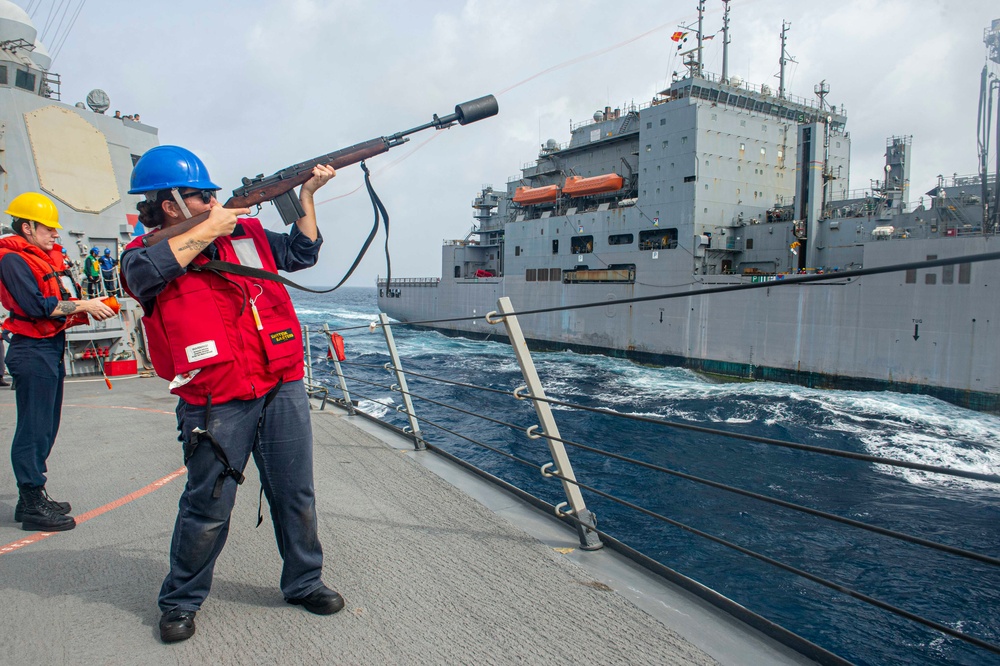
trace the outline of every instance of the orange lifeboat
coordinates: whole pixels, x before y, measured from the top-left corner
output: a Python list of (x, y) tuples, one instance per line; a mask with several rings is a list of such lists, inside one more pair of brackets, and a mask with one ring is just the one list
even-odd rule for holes
[(615, 191), (620, 190), (623, 186), (623, 180), (622, 176), (612, 173), (586, 178), (575, 176), (568, 177), (562, 192), (572, 197), (577, 197)]
[(533, 204), (556, 201), (559, 194), (559, 187), (555, 185), (546, 186), (533, 188), (529, 187), (518, 187), (513, 198), (516, 203), (528, 205)]

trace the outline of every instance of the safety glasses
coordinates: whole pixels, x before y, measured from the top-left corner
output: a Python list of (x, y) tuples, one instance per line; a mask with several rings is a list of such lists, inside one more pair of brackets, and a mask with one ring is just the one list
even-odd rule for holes
[(192, 197), (199, 196), (204, 204), (209, 204), (215, 196), (217, 190), (203, 189), (182, 194), (181, 197), (185, 199)]

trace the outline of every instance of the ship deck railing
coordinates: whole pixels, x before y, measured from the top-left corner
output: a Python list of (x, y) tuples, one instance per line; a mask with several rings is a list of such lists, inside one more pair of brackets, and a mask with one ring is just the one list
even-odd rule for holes
[[(406, 324), (392, 323), (382, 314), (379, 323), (387, 338), (386, 362), (334, 361), (330, 386), (341, 386), (343, 406), (359, 400), (370, 408), (386, 411), (383, 422), (411, 438), (417, 450), (431, 449), (446, 455), (456, 444), (481, 450), (493, 459), (488, 468), (477, 471), (510, 489), (511, 473), (496, 471), (505, 468), (538, 470), (551, 487), (542, 496), (520, 487), (517, 491), (548, 510), (576, 532), (583, 550), (610, 544), (656, 572), (734, 613), (737, 617), (812, 658), (831, 663), (839, 658), (826, 650), (707, 590), (660, 562), (639, 553), (617, 539), (618, 526), (592, 514), (587, 502), (613, 503), (666, 530), (681, 530), (755, 560), (829, 591), (829, 604), (843, 605), (842, 595), (885, 614), (886, 622), (910, 621), (930, 634), (924, 644), (946, 641), (950, 648), (964, 643), (985, 655), (1000, 654), (1000, 645), (961, 629), (962, 618), (939, 621), (907, 609), (912, 599), (882, 600), (838, 581), (809, 558), (777, 557), (740, 544), (737, 536), (710, 534), (665, 514), (663, 508), (644, 497), (626, 496), (604, 482), (609, 465), (616, 465), (616, 476), (628, 476), (629, 465), (689, 484), (687, 489), (706, 488), (732, 496), (739, 507), (746, 500), (794, 512), (859, 533), (858, 549), (875, 548), (879, 540), (894, 541), (932, 554), (948, 556), (957, 584), (996, 572), (1000, 558), (923, 536), (811, 507), (774, 492), (759, 492), (681, 471), (687, 464), (667, 466), (607, 450), (606, 446), (582, 439), (579, 428), (570, 437), (559, 435), (559, 427), (574, 423), (574, 413), (599, 416), (608, 423), (600, 427), (602, 432), (614, 432), (616, 418), (642, 424), (649, 431), (640, 438), (655, 442), (657, 429), (702, 434), (708, 442), (728, 441), (839, 459), (848, 463), (998, 485), (1000, 475), (826, 448), (795, 441), (756, 436), (693, 422), (628, 414), (600, 405), (547, 397), (508, 299), (502, 297), (496, 311), (485, 316), (487, 324), (504, 324), (506, 336), (523, 374), (524, 385), (514, 390), (466, 383), (436, 375), (417, 361), (402, 359), (390, 330)], [(481, 406), (502, 399), (521, 400), (534, 414), (525, 413), (526, 420), (513, 423), (495, 419)], [(446, 423), (425, 418), (419, 407), (422, 403), (456, 413)], [(483, 422), (492, 423), (493, 434), (483, 435)], [(701, 489), (689, 501), (705, 502)], [(676, 485), (674, 493), (692, 492)], [(356, 326), (339, 330), (348, 336)], [(386, 392), (400, 396), (385, 401)], [(552, 407), (559, 408), (557, 420)]]

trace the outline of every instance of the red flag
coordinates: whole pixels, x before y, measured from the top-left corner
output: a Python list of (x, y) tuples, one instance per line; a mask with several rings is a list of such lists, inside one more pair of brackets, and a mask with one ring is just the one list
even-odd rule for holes
[(705, 41), (713, 39), (715, 35), (713, 35), (715, 34), (703, 37), (703, 41)]
[(685, 37), (687, 33), (680, 31), (676, 31), (671, 37), (672, 41), (678, 42)]

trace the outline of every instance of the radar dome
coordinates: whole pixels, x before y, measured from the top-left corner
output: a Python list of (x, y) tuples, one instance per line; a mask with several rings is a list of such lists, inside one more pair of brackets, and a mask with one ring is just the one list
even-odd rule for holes
[(600, 122), (604, 117), (604, 112), (599, 110), (594, 113), (593, 118), (595, 122)]
[(732, 86), (739, 87), (741, 86), (743, 82), (741, 77), (737, 76), (731, 76), (730, 79), (730, 83)]
[(20, 7), (8, 0), (0, 0), (0, 42), (13, 41), (22, 39), (29, 44), (34, 44), (37, 37), (37, 31), (27, 13)]
[(554, 139), (551, 138), (546, 141), (545, 147), (549, 150), (554, 150), (558, 149), (558, 142)]
[(110, 107), (110, 100), (106, 92), (100, 89), (93, 89), (87, 96), (87, 104), (94, 113), (103, 113)]
[(51, 67), (52, 59), (50, 55), (40, 41), (36, 40), (34, 43), (34, 50), (29, 55), (31, 60), (42, 70), (48, 71)]

